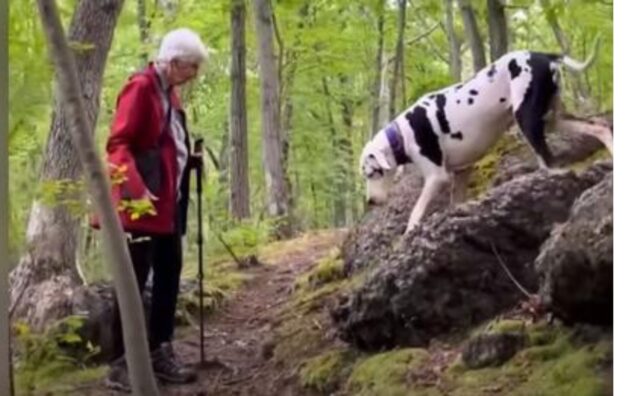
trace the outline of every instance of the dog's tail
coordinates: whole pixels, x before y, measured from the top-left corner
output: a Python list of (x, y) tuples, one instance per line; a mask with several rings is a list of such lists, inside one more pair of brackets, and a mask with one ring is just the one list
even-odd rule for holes
[(592, 65), (597, 55), (600, 45), (602, 35), (598, 34), (595, 40), (593, 48), (591, 53), (587, 59), (583, 62), (578, 61), (564, 54), (560, 59), (561, 62), (570, 69), (576, 72), (580, 72), (586, 69)]

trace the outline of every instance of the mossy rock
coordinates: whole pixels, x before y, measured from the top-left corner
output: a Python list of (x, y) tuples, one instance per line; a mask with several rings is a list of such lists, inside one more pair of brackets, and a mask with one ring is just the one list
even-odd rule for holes
[(341, 280), (345, 278), (344, 262), (339, 256), (340, 253), (338, 249), (334, 249), (330, 254), (318, 261), (312, 270), (300, 277), (296, 282), (296, 289), (314, 289), (322, 286), (326, 284)]
[(526, 333), (529, 339), (529, 346), (519, 352), (510, 360), (499, 367), (492, 367), (475, 370), (468, 370), (459, 362), (448, 369), (442, 380), (442, 388), (450, 396), (473, 396), (489, 392), (494, 395), (507, 396), (525, 396), (536, 395), (543, 396), (568, 395), (593, 396), (606, 394), (610, 384), (607, 379), (607, 371), (611, 369), (612, 355), (612, 342), (607, 336), (596, 342), (584, 343), (576, 340), (573, 329), (542, 324), (527, 326)]
[(410, 373), (427, 364), (430, 356), (427, 350), (418, 348), (407, 348), (378, 354), (360, 361), (355, 365), (346, 385), (348, 394), (354, 396), (396, 396), (427, 395), (425, 387), (415, 386), (409, 379)]
[(304, 362), (299, 373), (300, 381), (302, 386), (313, 389), (323, 394), (327, 394), (336, 391), (341, 383), (348, 377), (350, 373), (357, 356), (355, 352), (347, 350), (333, 350), (311, 359)]

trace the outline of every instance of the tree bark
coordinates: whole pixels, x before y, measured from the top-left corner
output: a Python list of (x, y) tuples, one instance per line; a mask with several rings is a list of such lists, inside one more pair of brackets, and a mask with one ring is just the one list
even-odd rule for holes
[(404, 36), (406, 21), (406, 0), (399, 0), (398, 19), (398, 34), (396, 44), (394, 64), (393, 73), (391, 77), (389, 103), (389, 116), (393, 118), (395, 114), (396, 98), (396, 90), (400, 76), (400, 68), (403, 62), (404, 44)]
[(263, 161), (265, 168), (265, 172), (267, 192), (267, 213), (272, 217), (278, 218), (279, 223), (276, 230), (276, 237), (287, 237), (291, 235), (288, 201), (289, 202), (282, 159), (282, 141), (280, 133), (279, 89), (278, 72), (276, 68), (276, 60), (274, 55), (273, 40), (272, 8), (270, 0), (254, 0), (255, 17), (259, 67), (261, 83), (262, 131), (263, 141)]
[[(354, 152), (351, 138), (353, 129), (354, 103), (352, 97), (344, 95), (340, 102), (342, 119), (344, 130), (338, 142), (338, 146), (343, 157), (340, 163), (341, 167), (341, 172), (344, 176), (344, 190), (348, 204), (346, 221), (346, 225), (350, 224), (357, 216), (358, 210), (358, 204), (355, 179), (356, 177), (352, 164), (354, 163)], [(350, 92), (349, 87), (351, 81), (346, 75), (340, 75), (340, 81), (344, 92)]]
[[(565, 34), (558, 20), (558, 17), (554, 8), (549, 4), (548, 0), (543, 0), (542, 5), (544, 9), (545, 18), (549, 24), (560, 47), (564, 54), (571, 54), (571, 46), (569, 40)], [(570, 80), (574, 95), (574, 99), (576, 102), (580, 102), (586, 99), (588, 95), (587, 90), (580, 75), (575, 75)]]
[[(8, 132), (7, 112), (8, 104), (8, 54), (7, 45), (3, 45), (0, 49), (1, 69), (3, 70), (0, 76), (0, 105), (3, 110), (0, 118), (3, 122), (0, 126), (0, 169), (0, 194), (2, 203), (0, 205), (0, 224), (5, 225), (4, 231), (0, 231), (0, 350), (0, 394), (14, 396), (11, 356), (11, 343), (9, 313), (10, 304), (8, 291), (9, 287), (8, 280), (9, 263), (8, 256), (8, 236), (6, 231), (9, 223), (8, 194)], [(4, 26), (0, 32), (0, 42), (7, 43), (8, 29), (4, 27), (8, 26), (8, 5), (6, 1), (0, 10), (0, 26)]]
[(140, 37), (140, 41), (142, 45), (142, 50), (140, 54), (141, 61), (141, 65), (145, 66), (148, 61), (149, 57), (146, 46), (149, 42), (149, 29), (150, 25), (146, 15), (146, 0), (137, 0), (137, 19)]
[[(79, 217), (71, 214), (67, 207), (61, 204), (53, 206), (36, 200), (32, 207), (26, 235), (27, 248), (18, 265), (12, 272), (10, 277), (11, 309), (15, 317), (19, 317), (36, 330), (42, 330), (48, 323), (69, 315), (71, 311), (70, 295), (73, 289), (83, 283), (75, 266), (79, 226)], [(82, 0), (77, 3), (68, 34), (70, 44), (75, 44), (75, 56), (84, 108), (90, 131), (93, 136), (98, 112), (103, 73), (116, 22), (122, 6), (123, 0)], [(81, 161), (68, 132), (70, 120), (64, 112), (60, 98), (55, 98), (54, 111), (40, 175), (40, 183), (59, 183), (65, 179), (79, 184), (81, 177)], [(76, 201), (83, 197), (73, 196)]]
[(244, 0), (231, 0), (231, 46), (232, 50), (231, 63), (231, 86), (230, 125), (231, 129), (230, 136), (230, 196), (231, 214), (234, 219), (239, 220), (250, 217), (250, 193), (248, 168), (249, 164), (247, 139), (246, 82), (246, 62), (245, 23), (246, 9)]
[[(57, 72), (57, 90), (58, 102), (68, 121), (67, 125), (87, 180), (88, 186), (103, 229), (104, 251), (113, 272), (116, 290), (122, 317), (126, 356), (133, 393), (137, 395), (159, 395), (151, 365), (141, 299), (137, 286), (123, 231), (112, 202), (108, 179), (95, 149), (93, 139), (93, 127), (89, 119), (89, 113), (84, 110), (83, 94), (74, 60), (65, 38), (55, 2), (48, 0), (38, 0), (38, 6), (50, 50), (50, 56)], [(111, 8), (115, 11), (120, 9), (121, 3), (117, 2), (90, 0), (90, 2), (100, 5), (102, 9)]]
[(339, 132), (335, 123), (331, 106), (331, 95), (328, 83), (328, 79), (326, 76), (322, 78), (322, 87), (325, 98), (325, 110), (330, 133), (333, 160), (331, 166), (333, 183), (331, 194), (333, 198), (333, 217), (332, 222), (334, 227), (340, 227), (345, 226), (347, 214), (347, 201), (345, 180), (345, 176), (343, 172), (342, 161), (342, 155), (340, 147), (340, 141)]
[(476, 21), (474, 10), (469, 0), (458, 0), (458, 3), (463, 20), (467, 39), (471, 48), (474, 68), (476, 72), (485, 67), (486, 65), (486, 60), (482, 38)]
[(450, 74), (454, 82), (455, 81), (462, 81), (462, 66), (460, 50), (460, 41), (455, 31), (453, 7), (453, 0), (444, 0), (445, 12), (445, 29), (447, 34), (449, 47), (449, 58)]
[(505, 14), (505, 9), (504, 0), (487, 0), (488, 19), (490, 54), (491, 61), (494, 61), (504, 54), (508, 51), (508, 35), (507, 22)]
[(374, 136), (380, 128), (380, 120), (381, 94), (383, 73), (382, 72), (384, 65), (383, 66), (384, 43), (384, 16), (385, 0), (380, 0), (377, 9), (378, 13), (377, 28), (378, 38), (377, 42), (376, 63), (375, 75), (372, 90), (372, 100), (373, 104), (372, 109), (371, 136)]

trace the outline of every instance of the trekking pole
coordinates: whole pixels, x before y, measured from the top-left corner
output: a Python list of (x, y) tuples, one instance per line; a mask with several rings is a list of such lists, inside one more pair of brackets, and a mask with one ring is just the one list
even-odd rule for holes
[[(203, 246), (202, 223), (202, 178), (203, 158), (201, 158), (201, 162), (196, 166), (197, 200), (197, 234), (198, 256), (198, 271), (199, 293), (199, 309), (200, 331), (200, 361), (202, 367), (205, 363), (204, 344), (204, 325), (203, 280), (204, 276), (203, 269)], [(194, 143), (194, 154), (202, 156), (203, 152), (203, 139), (199, 138)]]

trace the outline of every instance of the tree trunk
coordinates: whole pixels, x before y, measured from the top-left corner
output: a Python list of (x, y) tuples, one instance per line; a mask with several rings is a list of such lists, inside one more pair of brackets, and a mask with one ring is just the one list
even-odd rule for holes
[[(0, 202), (0, 222), (5, 228), (0, 234), (0, 283), (0, 394), (14, 396), (13, 383), (13, 377), (11, 367), (11, 349), (9, 312), (8, 273), (9, 269), (8, 250), (8, 236), (6, 231), (9, 227), (8, 194), (8, 134), (6, 130), (8, 123), (6, 118), (8, 105), (8, 56), (7, 45), (3, 45), (0, 49), (0, 56), (3, 71), (0, 77), (0, 105), (3, 110), (0, 119), (2, 119), (0, 146)], [(0, 26), (8, 26), (8, 5), (4, 3), (0, 12)], [(3, 28), (0, 32), (0, 42), (7, 43), (8, 29)]]
[(373, 101), (372, 112), (371, 136), (374, 136), (380, 128), (380, 109), (381, 103), (380, 101), (383, 75), (382, 72), (383, 67), (384, 41), (384, 16), (385, 0), (380, 0), (378, 7), (378, 15), (377, 28), (378, 38), (377, 42), (376, 65), (375, 74), (372, 91), (372, 103)]
[[(71, 214), (66, 206), (59, 204), (54, 206), (36, 200), (32, 207), (26, 235), (27, 250), (10, 276), (12, 312), (36, 330), (42, 330), (48, 323), (69, 315), (71, 311), (70, 292), (83, 283), (75, 267), (79, 226), (79, 217)], [(90, 133), (94, 131), (98, 112), (103, 73), (116, 22), (122, 6), (123, 0), (82, 0), (77, 3), (68, 33), (69, 41), (76, 45), (75, 56), (82, 96)], [(82, 169), (79, 156), (68, 132), (70, 125), (59, 98), (54, 99), (54, 112), (40, 176), (41, 183), (59, 183), (65, 179), (80, 183)], [(83, 199), (74, 195), (75, 200)]]
[[(561, 49), (564, 54), (571, 54), (571, 46), (569, 41), (561, 27), (555, 9), (549, 5), (548, 0), (543, 0), (542, 3), (544, 10), (545, 18), (548, 22)], [(574, 94), (574, 99), (578, 104), (587, 98), (588, 94), (580, 75), (574, 75), (570, 79)]]
[(404, 34), (406, 22), (406, 0), (399, 0), (398, 34), (396, 44), (394, 64), (393, 73), (391, 77), (389, 103), (389, 116), (393, 118), (395, 114), (396, 90), (400, 76), (400, 68), (403, 62), (404, 42)]
[(246, 82), (246, 68), (245, 59), (246, 55), (245, 34), (245, 20), (246, 10), (244, 0), (231, 0), (231, 45), (232, 49), (231, 64), (231, 85), (230, 124), (231, 128), (230, 137), (230, 196), (231, 214), (233, 218), (238, 220), (250, 217), (250, 195), (248, 166), (249, 166), (247, 139)]
[(449, 49), (449, 58), (450, 74), (454, 82), (455, 81), (462, 81), (462, 67), (460, 49), (460, 42), (456, 34), (455, 29), (453, 7), (453, 0), (444, 0), (445, 12), (445, 27), (448, 39)]
[(141, 65), (144, 67), (148, 61), (149, 57), (146, 47), (149, 42), (149, 29), (150, 25), (146, 15), (146, 0), (137, 0), (137, 19), (140, 37), (140, 41), (142, 46), (142, 50), (140, 54), (141, 61)]
[(302, 34), (309, 11), (309, 2), (304, 2), (300, 8), (298, 14), (300, 19), (297, 25), (298, 32), (295, 36), (294, 43), (291, 49), (285, 51), (284, 47), (284, 43), (280, 42), (280, 50), (286, 54), (282, 57), (286, 60), (286, 73), (280, 89), (282, 105), (282, 116), (281, 120), (282, 124), (282, 146), (283, 166), (285, 177), (285, 182), (289, 197), (288, 208), (290, 215), (290, 226), (293, 233), (298, 227), (298, 223), (294, 215), (297, 198), (290, 175), (291, 170), (289, 166), (289, 160), (292, 155), (292, 148), (291, 143), (293, 128), (293, 113), (294, 109), (292, 95), (297, 69), (298, 49), (300, 46)]
[[(86, 112), (82, 97), (86, 94), (82, 92), (77, 70), (70, 49), (66, 42), (55, 2), (47, 0), (37, 0), (43, 25), (50, 49), (50, 56), (55, 66), (57, 77), (57, 95), (60, 108), (65, 114), (69, 133), (72, 137), (74, 146), (85, 174), (91, 196), (103, 227), (104, 251), (112, 270), (122, 318), (126, 356), (133, 393), (137, 395), (158, 395), (159, 393), (151, 366), (141, 299), (136, 283), (134, 271), (128, 252), (122, 228), (111, 200), (111, 194), (107, 177), (94, 146), (92, 130), (93, 126), (89, 119), (90, 112)], [(90, 3), (97, 4), (103, 10), (111, 9), (117, 15), (122, 2), (89, 0)]]
[(472, 53), (474, 69), (476, 72), (485, 67), (486, 65), (486, 60), (482, 38), (476, 21), (474, 9), (471, 5), (469, 0), (458, 0), (458, 3), (463, 20), (465, 31)]
[(487, 0), (488, 20), (490, 52), (491, 61), (494, 61), (504, 54), (508, 51), (508, 35), (507, 22), (505, 14), (505, 9), (504, 0)]
[(333, 200), (333, 218), (332, 222), (334, 227), (340, 227), (345, 226), (347, 214), (347, 200), (346, 193), (345, 176), (343, 172), (342, 161), (342, 154), (340, 148), (340, 141), (339, 132), (336, 127), (331, 106), (331, 94), (329, 88), (327, 77), (322, 77), (322, 86), (325, 99), (325, 108), (331, 139), (331, 143), (333, 158), (331, 166), (332, 170), (333, 187), (331, 193)]
[(274, 55), (273, 40), (272, 10), (270, 0), (254, 0), (256, 30), (260, 78), (261, 82), (262, 132), (263, 138), (263, 158), (265, 170), (267, 193), (267, 212), (270, 216), (278, 218), (279, 222), (276, 232), (278, 237), (287, 237), (291, 235), (288, 201), (289, 202), (285, 179), (282, 157), (282, 140), (280, 135), (279, 88), (278, 73), (276, 69), (276, 60)]
[[(340, 103), (344, 131), (339, 140), (338, 145), (342, 154), (343, 159), (341, 162), (341, 171), (344, 176), (344, 180), (345, 184), (344, 189), (348, 206), (346, 224), (350, 224), (357, 217), (358, 211), (358, 204), (355, 179), (356, 177), (352, 165), (354, 162), (354, 152), (351, 139), (353, 128), (354, 102), (351, 97), (345, 95)], [(352, 92), (349, 88), (350, 80), (345, 76), (341, 74), (340, 81), (343, 87), (343, 92)]]

